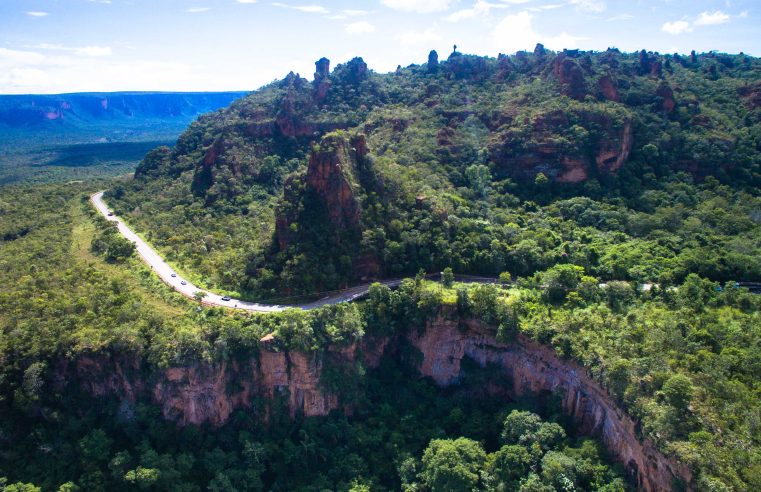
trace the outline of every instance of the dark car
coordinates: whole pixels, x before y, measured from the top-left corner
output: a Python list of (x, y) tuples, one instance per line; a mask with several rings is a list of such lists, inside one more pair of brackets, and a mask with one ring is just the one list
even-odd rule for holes
[(107, 216), (108, 215), (110, 217), (114, 215), (114, 213), (112, 212), (108, 212)]
[(183, 280), (181, 281), (181, 285), (187, 285), (187, 282)]
[(224, 296), (220, 299), (223, 301), (230, 301), (231, 299), (232, 298), (228, 296)]
[(171, 276), (172, 277), (174, 278), (178, 276), (177, 275), (176, 273), (172, 273)]

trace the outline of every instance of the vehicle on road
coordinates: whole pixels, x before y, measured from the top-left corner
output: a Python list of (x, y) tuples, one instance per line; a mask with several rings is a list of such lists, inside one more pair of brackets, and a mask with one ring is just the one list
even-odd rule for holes
[(107, 216), (108, 215), (110, 217), (114, 215), (114, 213), (112, 212), (108, 212)]
[(171, 276), (173, 278), (177, 277), (177, 274), (176, 273), (172, 273)]
[(228, 296), (225, 296), (221, 297), (221, 300), (224, 301), (230, 301), (231, 299), (232, 298)]
[(187, 282), (183, 280), (179, 283), (181, 283), (181, 285), (187, 285)]

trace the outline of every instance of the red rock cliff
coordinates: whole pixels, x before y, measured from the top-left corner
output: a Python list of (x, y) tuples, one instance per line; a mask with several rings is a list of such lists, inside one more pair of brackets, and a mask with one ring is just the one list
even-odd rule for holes
[[(102, 358), (85, 357), (76, 362), (74, 369), (81, 388), (97, 396), (113, 394), (124, 400), (134, 400), (138, 394), (148, 395), (161, 409), (164, 417), (182, 425), (207, 423), (219, 427), (238, 409), (254, 412), (262, 419), (268, 419), (269, 403), (275, 398), (283, 398), (291, 416), (325, 416), (335, 409), (351, 414), (351, 401), (342, 401), (341, 395), (326, 392), (319, 382), (326, 356), (338, 362), (353, 363), (361, 352), (365, 367), (378, 367), (382, 353), (395, 354), (398, 344), (396, 339), (362, 340), (361, 345), (309, 354), (276, 350), (274, 338), (264, 337), (258, 355), (245, 362), (202, 363), (167, 369), (151, 376), (149, 383), (142, 379), (135, 359)], [(498, 366), (510, 388), (508, 398), (554, 394), (562, 396), (562, 407), (576, 422), (581, 432), (599, 438), (614, 457), (623, 464), (641, 491), (670, 491), (674, 477), (690, 484), (692, 475), (687, 467), (661, 454), (650, 441), (638, 439), (637, 425), (580, 365), (558, 357), (552, 349), (520, 336), (512, 343), (500, 343), (494, 337), (494, 328), (472, 319), (460, 319), (449, 310), (444, 310), (442, 315), (429, 321), (423, 330), (412, 330), (405, 338), (422, 353), (419, 372), (443, 387), (455, 384), (460, 380), (462, 360), (467, 357), (483, 367)], [(60, 381), (69, 380), (62, 374)]]
[(420, 371), (422, 375), (430, 377), (441, 387), (456, 383), (460, 376), (462, 359), (466, 356), (484, 367), (488, 364), (499, 367), (512, 385), (512, 397), (517, 398), (527, 395), (558, 394), (562, 396), (562, 405), (566, 412), (573, 417), (581, 432), (599, 438), (614, 457), (624, 465), (640, 490), (651, 491), (672, 491), (672, 480), (677, 477), (689, 483), (691, 479), (690, 471), (686, 466), (662, 455), (649, 440), (641, 441), (637, 436), (637, 424), (620, 409), (606, 391), (589, 376), (584, 368), (570, 361), (560, 359), (551, 348), (539, 344), (521, 336), (513, 344), (504, 344), (496, 341), (493, 329), (477, 321), (466, 320), (464, 330), (462, 320), (439, 317), (429, 322), (425, 331), (413, 333), (409, 340), (423, 355)]

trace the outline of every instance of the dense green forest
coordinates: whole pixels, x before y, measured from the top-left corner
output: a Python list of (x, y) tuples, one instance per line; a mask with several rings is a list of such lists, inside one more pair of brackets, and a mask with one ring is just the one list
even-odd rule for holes
[[(761, 118), (758, 107), (759, 60), (745, 55), (549, 52), (538, 46), (535, 52), (493, 59), (457, 54), (383, 74), (372, 73), (359, 58), (328, 71), (326, 59), (318, 62), (314, 83), (293, 74), (193, 123), (174, 146), (148, 152), (131, 179), (1, 187), (0, 211), (0, 488), (10, 491), (59, 490), (345, 490), (624, 491), (634, 488), (633, 477), (596, 441), (581, 435), (553, 398), (516, 400), (489, 397), (485, 389), (507, 383), (499, 371), (466, 358), (459, 384), (443, 389), (416, 375), (421, 353), (401, 341), (443, 313), (486, 322), (490, 335), (509, 345), (522, 336), (550, 347), (562, 360), (579, 364), (637, 424), (636, 435), (692, 471), (692, 483), (672, 483), (672, 489), (756, 491), (761, 486), (761, 299), (735, 282), (761, 280)], [(136, 360), (128, 376), (154, 385), (170, 368), (246, 364), (266, 350), (303, 353), (325, 361), (320, 385), (354, 410), (321, 417), (288, 416), (287, 391), (234, 413), (222, 427), (178, 425), (165, 417), (150, 396), (96, 395), (69, 368), (83, 360)], [(108, 188), (107, 202), (192, 281), (256, 300), (331, 290), (372, 278), (408, 276), (396, 290), (375, 284), (363, 302), (258, 315), (202, 306), (170, 290), (134, 255), (132, 246), (90, 206), (88, 195)], [(385, 354), (377, 367), (343, 363), (332, 354), (386, 338), (398, 340), (398, 352)], [(458, 284), (453, 272), (500, 277), (499, 285)], [(429, 272), (444, 272), (436, 281), (424, 280)]]
[(409, 361), (388, 358), (376, 369), (347, 366), (323, 382), (358, 407), (355, 415), (290, 420), (285, 412), (265, 426), (256, 413), (239, 411), (222, 429), (178, 427), (163, 420), (148, 400), (126, 407), (116, 399), (97, 400), (76, 386), (61, 386), (61, 363), (99, 354), (139, 354), (146, 379), (167, 367), (256, 357), (262, 335), (273, 333), (280, 349), (322, 353), (367, 337), (391, 336), (419, 328), (444, 305), (454, 306), (460, 315), (488, 321), (499, 338), (508, 341), (518, 332), (554, 347), (559, 356), (580, 361), (641, 425), (641, 434), (654, 440), (662, 451), (690, 465), (700, 490), (756, 490), (761, 483), (758, 373), (761, 368), (761, 299), (730, 283), (724, 288), (691, 272), (677, 289), (640, 290), (634, 282), (614, 281), (603, 285), (580, 266), (559, 264), (508, 287), (461, 285), (445, 275), (444, 284), (410, 279), (395, 291), (376, 285), (364, 303), (338, 305), (315, 311), (289, 311), (274, 315), (248, 315), (201, 308), (165, 288), (124, 246), (110, 224), (97, 217), (86, 201), (85, 185), (4, 188), (0, 265), (3, 281), (0, 295), (2, 448), (0, 467), (12, 490), (36, 490), (17, 483), (34, 484), (48, 490), (111, 490), (116, 489), (209, 490), (350, 490), (568, 490), (624, 490), (629, 486), (598, 444), (575, 435), (572, 423), (551, 406), (474, 397), (472, 390), (493, 379), (488, 368), (467, 367), (462, 384), (444, 392), (412, 375)]
[[(688, 56), (617, 52), (549, 52), (538, 46), (536, 51), (495, 59), (454, 53), (444, 62), (432, 54), (430, 62), (379, 75), (369, 70), (361, 59), (351, 60), (327, 74), (327, 60), (321, 60), (312, 83), (293, 74), (193, 123), (174, 148), (152, 151), (138, 168), (136, 179), (112, 190), (107, 200), (167, 257), (200, 284), (224, 289), (252, 299), (335, 289), (367, 277), (381, 278), (437, 271), (449, 266), (461, 273), (530, 275), (556, 264), (576, 263), (602, 279), (678, 284), (691, 272), (716, 281), (761, 279), (758, 244), (761, 126), (757, 97), (761, 66), (757, 58), (710, 53)], [(352, 196), (339, 203), (330, 202), (337, 189), (315, 189), (309, 165), (338, 160)], [(356, 207), (351, 223), (336, 223), (336, 215)]]

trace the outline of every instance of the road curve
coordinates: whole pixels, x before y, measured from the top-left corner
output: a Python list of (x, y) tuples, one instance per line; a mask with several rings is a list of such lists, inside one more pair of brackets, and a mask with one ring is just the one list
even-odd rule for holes
[[(204, 293), (203, 304), (247, 311), (268, 313), (281, 311), (291, 308), (307, 310), (327, 305), (356, 300), (367, 293), (371, 284), (362, 284), (312, 302), (294, 305), (283, 305), (256, 303), (249, 302), (232, 298), (227, 301), (223, 300), (223, 296), (196, 286), (191, 282), (183, 278), (164, 261), (162, 257), (132, 230), (118, 217), (112, 213), (103, 200), (103, 190), (92, 195), (89, 199), (106, 220), (116, 223), (119, 231), (125, 238), (135, 244), (137, 253), (164, 282), (176, 291), (189, 298), (193, 298), (198, 291)], [(392, 288), (400, 284), (401, 279), (393, 279), (379, 282)]]

